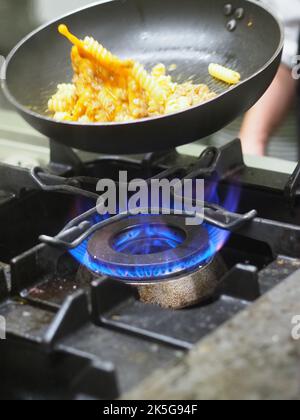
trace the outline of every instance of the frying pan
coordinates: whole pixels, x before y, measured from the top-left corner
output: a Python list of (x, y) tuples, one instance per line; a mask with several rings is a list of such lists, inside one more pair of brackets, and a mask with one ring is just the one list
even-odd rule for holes
[[(95, 4), (63, 17), (35, 31), (22, 41), (8, 56), (4, 89), (8, 98), (29, 124), (48, 137), (70, 147), (93, 152), (118, 154), (143, 153), (166, 150), (194, 141), (218, 131), (252, 106), (263, 95), (275, 76), (280, 63), (283, 44), (283, 30), (277, 19), (266, 9), (255, 2), (243, 0), (229, 0), (233, 13), (225, 13), (225, 0), (117, 0)], [(53, 121), (46, 112), (48, 99), (56, 90), (57, 84), (71, 81), (70, 44), (57, 33), (58, 23), (66, 23), (74, 33), (82, 38), (87, 35), (93, 36), (114, 53), (124, 58), (132, 58), (140, 61), (148, 67), (159, 62), (169, 65), (176, 64), (178, 69), (172, 74), (175, 80), (181, 82), (191, 79), (196, 83), (205, 83), (219, 95), (215, 99), (176, 114), (124, 123), (83, 124)], [(208, 73), (208, 65), (213, 62), (227, 66), (240, 72), (243, 80), (239, 85), (232, 87), (212, 79)], [(234, 18), (243, 9), (239, 19)], [(233, 22), (236, 30), (229, 29)]]

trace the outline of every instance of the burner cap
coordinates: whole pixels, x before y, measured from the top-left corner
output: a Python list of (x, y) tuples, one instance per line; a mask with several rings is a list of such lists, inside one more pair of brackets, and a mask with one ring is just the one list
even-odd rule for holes
[(178, 216), (148, 216), (142, 215), (127, 218), (119, 222), (112, 223), (95, 233), (88, 243), (88, 252), (91, 268), (93, 272), (124, 280), (130, 283), (140, 283), (152, 280), (161, 280), (187, 272), (206, 264), (210, 255), (210, 244), (208, 232), (204, 226), (186, 226), (184, 217)]

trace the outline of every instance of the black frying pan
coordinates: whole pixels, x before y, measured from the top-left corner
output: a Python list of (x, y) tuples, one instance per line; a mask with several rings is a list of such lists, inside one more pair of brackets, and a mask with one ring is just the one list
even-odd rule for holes
[[(37, 30), (20, 43), (8, 57), (6, 79), (4, 88), (8, 98), (31, 125), (48, 137), (74, 148), (101, 153), (142, 153), (168, 149), (197, 140), (219, 130), (253, 105), (267, 89), (275, 75), (280, 63), (283, 44), (283, 31), (278, 21), (270, 12), (256, 3), (243, 0), (231, 0), (234, 9), (244, 8), (244, 18), (237, 21), (237, 28), (231, 32), (226, 25), (235, 15), (225, 16), (224, 9), (225, 0), (116, 0), (91, 6), (73, 13)], [(71, 81), (72, 73), (70, 62), (70, 44), (58, 34), (57, 27), (60, 22), (66, 23), (75, 34), (82, 38), (86, 35), (92, 36), (121, 57), (137, 59), (149, 66), (162, 61), (167, 65), (175, 63), (178, 67), (173, 76), (179, 81), (185, 81), (192, 76), (194, 81), (207, 84), (220, 95), (215, 99), (201, 105), (173, 115), (127, 123), (86, 124), (54, 122), (46, 113), (48, 99), (55, 91), (58, 83)], [(242, 82), (233, 88), (212, 79), (208, 73), (208, 65), (213, 62), (225, 65), (241, 72)]]

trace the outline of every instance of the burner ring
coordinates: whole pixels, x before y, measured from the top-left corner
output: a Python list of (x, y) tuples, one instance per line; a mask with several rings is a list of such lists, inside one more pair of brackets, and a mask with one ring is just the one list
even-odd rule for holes
[[(146, 283), (150, 280), (155, 280), (155, 282), (171, 277), (177, 276), (206, 264), (208, 262), (205, 254), (209, 255), (210, 245), (209, 236), (207, 230), (202, 226), (186, 226), (184, 217), (171, 215), (167, 216), (142, 215), (140, 216), (133, 216), (118, 222), (113, 223), (101, 229), (93, 235), (88, 244), (88, 253), (89, 259), (93, 267), (93, 271), (100, 274), (107, 274), (113, 277), (124, 280), (129, 283)], [(183, 238), (174, 249), (163, 250), (159, 252), (140, 255), (136, 254), (134, 255), (116, 250), (114, 243), (116, 237), (122, 233), (132, 229), (139, 228), (143, 229), (144, 226), (159, 226), (179, 232)]]
[(138, 285), (137, 288), (140, 300), (144, 303), (148, 304), (157, 305), (163, 308), (179, 310), (196, 305), (212, 297), (217, 291), (218, 287), (221, 283), (223, 277), (226, 272), (226, 267), (224, 262), (220, 255), (216, 255), (210, 262), (196, 271), (182, 275), (173, 279), (166, 279), (162, 282), (160, 282)]

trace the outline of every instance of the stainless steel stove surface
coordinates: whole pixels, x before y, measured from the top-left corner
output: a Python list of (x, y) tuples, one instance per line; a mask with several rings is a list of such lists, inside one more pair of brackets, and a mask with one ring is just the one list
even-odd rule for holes
[[(69, 151), (63, 150), (52, 143), (52, 161), (47, 171), (26, 169), (0, 163), (0, 315), (6, 319), (7, 337), (0, 345), (0, 367), (1, 373), (0, 398), (45, 398), (74, 399), (87, 398), (110, 399), (117, 398), (136, 387), (156, 370), (163, 369), (180, 359), (201, 340), (300, 268), (300, 234), (297, 172), (292, 178), (288, 175), (244, 166), (240, 144), (237, 140), (220, 149), (207, 149), (198, 159), (173, 152), (139, 158), (104, 157), (84, 164)], [(210, 228), (226, 235), (225, 245), (214, 250), (213, 259), (221, 259), (222, 263), (211, 268), (212, 260), (170, 276), (161, 285), (172, 288), (155, 290), (162, 280), (161, 271), (157, 278), (148, 278), (115, 280), (114, 272), (102, 276), (84, 265), (80, 258), (83, 248), (88, 246), (90, 254), (99, 259), (98, 244), (81, 240), (74, 246), (83, 232), (81, 223), (87, 216), (76, 217), (94, 206), (94, 202), (89, 197), (98, 179), (105, 178), (118, 179), (119, 171), (127, 169), (130, 179), (139, 178), (148, 179), (161, 173), (171, 173), (178, 167), (185, 168), (184, 176), (191, 174), (204, 176), (208, 184), (215, 182), (215, 173), (220, 180), (217, 186), (219, 196), (226, 196), (228, 189), (238, 189), (239, 197), (236, 212), (223, 212), (207, 202), (205, 213), (212, 223), (199, 232), (203, 249)], [(201, 297), (176, 307), (187, 307), (178, 311), (170, 308), (174, 289), (174, 282), (181, 280), (180, 287), (201, 279)], [(84, 194), (75, 194), (74, 188), (83, 190)], [(161, 301), (162, 291), (168, 299)], [(180, 236), (170, 238), (180, 242)], [(144, 279), (146, 289), (141, 290)], [(96, 234), (103, 235), (100, 228)]]

